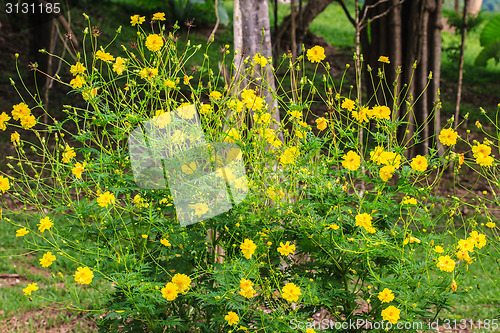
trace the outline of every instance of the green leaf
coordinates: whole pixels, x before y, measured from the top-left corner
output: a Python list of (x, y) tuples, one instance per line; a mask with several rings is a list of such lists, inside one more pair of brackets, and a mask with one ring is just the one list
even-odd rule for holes
[(219, 1), (219, 4), (217, 9), (220, 22), (223, 25), (228, 25), (230, 21), (228, 13), (225, 7), (224, 8), (224, 3), (223, 1)]
[(480, 39), (481, 46), (486, 46), (500, 40), (500, 15), (497, 15), (492, 19), (488, 22), (481, 32)]
[(497, 40), (497, 41), (486, 46), (475, 59), (475, 65), (478, 66), (483, 66), (483, 67), (487, 65), (487, 61), (491, 58), (495, 59), (497, 63), (500, 61), (500, 40)]

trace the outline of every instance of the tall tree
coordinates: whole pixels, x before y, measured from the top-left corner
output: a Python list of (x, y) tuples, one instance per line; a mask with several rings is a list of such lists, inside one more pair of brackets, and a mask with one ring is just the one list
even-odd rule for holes
[[(396, 96), (400, 93), (411, 104), (411, 108), (403, 101), (396, 103), (392, 100), (386, 101), (392, 104), (395, 115), (408, 123), (407, 127), (400, 132), (398, 136), (401, 142), (413, 144), (417, 136), (421, 144), (415, 145), (409, 154), (426, 153), (430, 144), (429, 139), (440, 131), (440, 107), (437, 95), (440, 87), (441, 36), (442, 24), (441, 16), (443, 0), (416, 0), (410, 1), (388, 0), (384, 1), (366, 0), (361, 11), (366, 14), (368, 20), (375, 18), (382, 13), (387, 12), (384, 16), (370, 22), (361, 32), (361, 44), (365, 62), (372, 68), (378, 68), (378, 58), (383, 55), (390, 57), (390, 64), (385, 67), (389, 88), (393, 87), (392, 83), (397, 81), (393, 91)], [(413, 103), (418, 96), (418, 101)], [(368, 89), (368, 93), (373, 92)]]

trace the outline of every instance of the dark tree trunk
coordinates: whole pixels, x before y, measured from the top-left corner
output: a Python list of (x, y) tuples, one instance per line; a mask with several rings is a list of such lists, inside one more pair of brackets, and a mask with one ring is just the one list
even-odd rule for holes
[[(362, 31), (361, 42), (365, 63), (373, 69), (372, 74), (376, 80), (377, 68), (382, 67), (378, 60), (379, 56), (390, 56), (390, 64), (384, 64), (387, 81), (384, 94), (380, 89), (375, 99), (370, 100), (371, 104), (385, 104), (392, 108), (395, 118), (402, 119), (408, 124), (403, 126), (398, 134), (398, 142), (414, 146), (408, 156), (428, 153), (429, 139), (439, 132), (439, 111), (436, 105), (440, 75), (441, 39), (440, 34), (442, 27), (441, 22), (442, 0), (420, 0), (406, 1), (397, 7), (399, 1), (391, 0), (368, 9), (367, 18), (372, 18), (392, 8), (386, 16), (373, 21)], [(374, 93), (368, 73), (365, 82), (368, 98)], [(377, 0), (366, 0), (365, 7), (375, 4)], [(391, 98), (390, 90), (396, 98)], [(433, 78), (429, 81), (430, 71)]]

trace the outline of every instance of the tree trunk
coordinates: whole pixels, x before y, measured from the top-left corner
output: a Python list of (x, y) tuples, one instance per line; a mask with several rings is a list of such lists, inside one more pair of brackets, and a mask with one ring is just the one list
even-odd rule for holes
[[(440, 34), (442, 27), (441, 22), (442, 0), (422, 0), (406, 1), (401, 4), (396, 0), (392, 0), (369, 8), (365, 17), (369, 20), (386, 11), (390, 10), (386, 18), (370, 21), (369, 26), (361, 31), (361, 42), (365, 63), (373, 69), (372, 75), (376, 77), (377, 69), (382, 66), (378, 61), (379, 56), (385, 55), (390, 57), (390, 64), (384, 64), (387, 81), (386, 89), (391, 90), (395, 99), (390, 97), (389, 91), (379, 91), (376, 99), (372, 99), (371, 104), (385, 104), (392, 107), (394, 118), (405, 120), (406, 125), (402, 126), (398, 134), (398, 142), (414, 147), (408, 152), (409, 156), (428, 153), (429, 140), (439, 129), (439, 110), (435, 108), (439, 89), (441, 46), (441, 39)], [(368, 75), (365, 80), (368, 98), (374, 93)], [(376, 4), (377, 0), (367, 0), (364, 7)], [(427, 87), (430, 71), (434, 77)], [(419, 141), (414, 141), (418, 135)]]
[[(297, 45), (301, 45), (312, 21), (332, 3), (337, 0), (309, 0), (300, 12), (299, 19), (300, 23), (296, 28), (295, 35), (296, 33), (296, 41)], [(283, 20), (279, 27), (276, 35), (275, 36), (275, 46), (277, 50), (283, 51), (287, 51), (291, 49), (292, 15), (288, 15)]]

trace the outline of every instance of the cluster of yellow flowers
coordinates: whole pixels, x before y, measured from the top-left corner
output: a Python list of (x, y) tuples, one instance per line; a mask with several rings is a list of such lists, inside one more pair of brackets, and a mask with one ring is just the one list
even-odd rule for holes
[(191, 279), (187, 275), (178, 273), (172, 277), (172, 281), (167, 283), (161, 290), (162, 296), (169, 301), (173, 301), (177, 298), (178, 294), (185, 294), (190, 287), (191, 283)]
[[(19, 120), (21, 125), (25, 129), (30, 129), (36, 125), (36, 121), (35, 117), (31, 114), (31, 110), (29, 109), (28, 105), (23, 102), (14, 105), (11, 113), (14, 120)], [(11, 119), (4, 111), (0, 116), (0, 129), (5, 130), (6, 128), (5, 122)], [(12, 141), (17, 141), (16, 139)]]
[(251, 298), (255, 295), (256, 291), (254, 290), (253, 285), (254, 285), (252, 281), (247, 279), (242, 278), (240, 281), (240, 289), (239, 294), (246, 298)]
[(390, 120), (391, 111), (389, 107), (385, 106), (376, 106), (371, 109), (367, 107), (363, 107), (356, 110), (356, 102), (348, 98), (344, 98), (344, 99), (341, 105), (341, 108), (345, 109), (351, 112), (352, 117), (359, 122), (367, 122), (371, 119), (381, 119)]
[[(396, 324), (400, 317), (400, 310), (396, 308), (397, 307), (391, 305), (384, 309), (381, 313), (383, 320), (391, 322), (392, 324)], [(394, 300), (395, 296), (391, 290), (387, 288), (385, 288), (385, 289), (378, 293), (378, 298), (381, 302), (382, 303), (388, 303)]]
[(473, 155), (476, 160), (476, 163), (482, 166), (491, 166), (494, 160), (493, 157), (490, 156), (491, 152), (491, 148), (487, 140), (486, 143), (482, 144), (478, 144), (472, 147), (472, 149)]
[(371, 215), (366, 213), (361, 213), (363, 214), (359, 214), (355, 217), (356, 225), (356, 226), (363, 227), (367, 232), (371, 233), (375, 233), (376, 231), (374, 227), (372, 225), (372, 217)]

